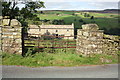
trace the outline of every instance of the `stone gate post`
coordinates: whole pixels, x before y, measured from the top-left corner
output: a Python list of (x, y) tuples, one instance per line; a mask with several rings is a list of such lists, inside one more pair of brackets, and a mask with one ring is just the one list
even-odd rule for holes
[(102, 38), (103, 40), (103, 30), (99, 30), (99, 29), (98, 25), (94, 24), (85, 24), (87, 25), (82, 25), (82, 29), (78, 29), (77, 31), (77, 35), (76, 48), (76, 53), (81, 55), (85, 55), (96, 54), (94, 53), (98, 54), (101, 54), (102, 53), (103, 43)]
[(22, 28), (20, 22), (18, 20), (14, 19), (11, 20), (11, 24), (9, 27), (9, 23), (10, 19), (3, 19), (2, 24), (1, 30), (2, 32), (1, 36), (2, 40), (1, 38), (2, 44), (2, 51), (5, 52), (15, 54), (22, 54)]

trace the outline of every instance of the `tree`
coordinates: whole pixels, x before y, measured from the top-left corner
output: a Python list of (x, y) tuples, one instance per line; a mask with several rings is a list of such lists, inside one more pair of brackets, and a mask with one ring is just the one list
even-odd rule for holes
[(95, 23), (94, 19), (92, 22), (91, 20), (91, 23)]
[(27, 2), (25, 6), (30, 12), (36, 12), (36, 9), (41, 9), (39, 8), (45, 7), (44, 4), (44, 2), (40, 1), (36, 2)]
[(9, 16), (10, 18), (9, 26), (11, 22), (11, 20), (16, 18), (17, 15), (19, 17), (17, 18), (20, 22), (24, 22), (25, 20), (25, 19), (29, 18), (34, 19), (38, 19), (37, 16), (37, 15), (32, 14), (38, 10), (36, 9), (42, 8), (40, 7), (45, 7), (44, 4), (45, 3), (41, 1), (35, 2), (28, 2), (22, 1), (22, 4), (25, 4), (25, 8), (24, 6), (20, 11), (17, 5), (18, 4), (20, 3), (14, 0), (13, 1), (9, 2), (11, 1), (6, 1), (2, 2), (2, 8), (3, 8), (2, 12), (3, 18), (5, 16)]
[(58, 20), (54, 19), (52, 22), (52, 24), (58, 24)]
[(78, 20), (76, 19), (75, 17), (74, 21)]
[(8, 2), (2, 2), (2, 14), (3, 18), (5, 16), (10, 16), (10, 8), (9, 8), (11, 4), (11, 2), (7, 3)]
[(42, 11), (39, 12), (42, 14), (44, 14), (44, 12)]
[(64, 20), (58, 20), (54, 19), (52, 22), (52, 24), (58, 25), (62, 25), (65, 24)]
[(61, 13), (56, 13), (56, 15), (59, 15)]
[(82, 18), (81, 20), (80, 18), (79, 22), (83, 22)]
[(84, 13), (84, 17), (90, 17), (90, 15), (86, 13)]
[(84, 13), (84, 17), (87, 17), (87, 13)]
[(2, 9), (3, 7), (2, 12), (3, 18), (5, 16), (9, 16), (10, 20), (9, 24), (10, 26), (11, 20), (15, 18), (15, 16), (18, 16), (19, 14), (19, 8), (15, 6), (18, 4), (15, 0), (13, 1), (15, 2), (2, 2)]
[(75, 15), (75, 13), (72, 13), (72, 15)]
[(83, 22), (83, 24), (88, 24), (85, 22)]
[(90, 17), (90, 15), (88, 14), (85, 16)]
[(94, 15), (93, 17), (92, 15), (90, 19), (94, 19)]

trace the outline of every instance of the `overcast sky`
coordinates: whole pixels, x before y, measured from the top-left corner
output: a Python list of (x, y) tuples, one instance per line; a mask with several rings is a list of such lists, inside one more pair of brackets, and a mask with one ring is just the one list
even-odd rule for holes
[[(45, 7), (47, 8), (42, 8), (39, 10), (97, 10), (112, 9), (118, 9), (118, 0), (108, 0), (110, 1), (106, 0), (102, 1), (98, 0), (93, 1), (91, 0), (68, 0), (70, 1), (66, 0), (41, 0), (45, 2)], [(22, 7), (25, 5), (18, 5)]]

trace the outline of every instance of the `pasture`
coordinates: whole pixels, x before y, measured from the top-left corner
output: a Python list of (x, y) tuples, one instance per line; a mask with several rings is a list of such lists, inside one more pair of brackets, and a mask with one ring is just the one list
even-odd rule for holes
[[(106, 34), (116, 35), (120, 35), (120, 30), (118, 22), (118, 14), (106, 13), (97, 13), (89, 12), (85, 12), (75, 11), (77, 12), (73, 11), (74, 12), (70, 11), (43, 11), (43, 13), (42, 14), (38, 12), (39, 13), (36, 13), (40, 20), (50, 20), (48, 21), (44, 22), (46, 21), (40, 22), (42, 21), (37, 21), (38, 24), (43, 24), (41, 23), (48, 24), (53, 24), (52, 21), (55, 20), (63, 20), (64, 22), (65, 23), (61, 25), (66, 25), (74, 23), (75, 29), (75, 34), (77, 34), (76, 30), (81, 28), (81, 25), (90, 23), (94, 23), (98, 25), (100, 28), (100, 29), (104, 30)], [(93, 19), (90, 18), (93, 16)], [(31, 24), (33, 24), (32, 22)]]

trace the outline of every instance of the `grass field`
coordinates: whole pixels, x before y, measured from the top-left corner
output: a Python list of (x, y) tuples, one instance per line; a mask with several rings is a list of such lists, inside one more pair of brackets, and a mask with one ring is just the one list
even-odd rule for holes
[[(85, 12), (76, 12), (72, 11), (74, 12), (70, 11), (72, 12), (66, 11), (50, 11), (48, 12), (44, 12), (44, 14), (36, 13), (41, 20), (47, 19), (51, 21), (56, 20), (54, 19), (60, 20), (64, 20), (65, 24), (66, 25), (74, 23), (75, 27), (75, 28), (76, 29), (80, 29), (81, 27), (81, 25), (90, 23), (94, 23), (99, 25), (100, 29), (106, 30), (105, 31), (105, 33), (115, 35), (120, 35), (120, 28), (118, 22), (118, 18), (119, 20), (118, 14), (106, 13), (101, 13)], [(83, 15), (88, 14), (89, 14), (89, 17), (86, 17)], [(90, 19), (92, 15), (93, 17), (94, 15), (94, 19)], [(82, 19), (83, 21), (81, 22), (78, 20)], [(46, 24), (52, 24), (50, 23), (43, 23)], [(75, 32), (75, 34), (77, 34), (76, 31), (75, 29)]]

